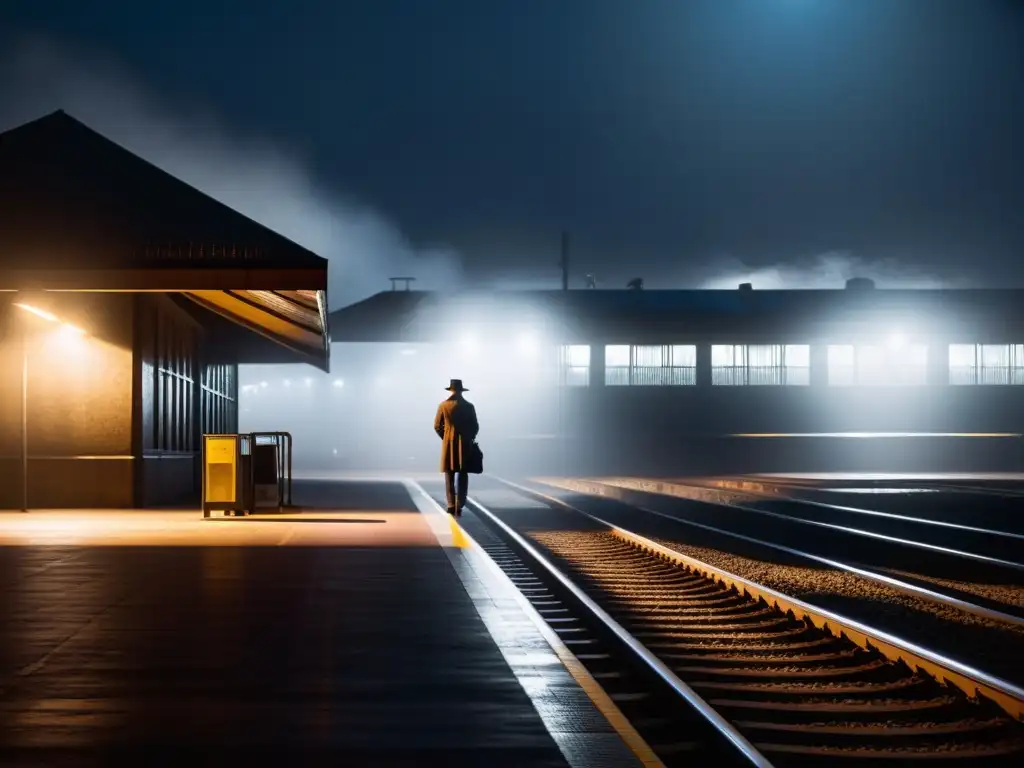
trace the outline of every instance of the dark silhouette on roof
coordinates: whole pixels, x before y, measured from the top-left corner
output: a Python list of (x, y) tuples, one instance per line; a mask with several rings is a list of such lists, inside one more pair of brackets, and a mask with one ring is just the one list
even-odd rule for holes
[(219, 202), (108, 139), (61, 110), (0, 134), (0, 267), (11, 269), (73, 269), (223, 268), (326, 270), (326, 260)]

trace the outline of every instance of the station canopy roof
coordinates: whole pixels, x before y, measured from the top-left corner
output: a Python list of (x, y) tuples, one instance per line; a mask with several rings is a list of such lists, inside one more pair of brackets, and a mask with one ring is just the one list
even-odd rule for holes
[(327, 315), (327, 261), (176, 178), (96, 132), (61, 110), (0, 134), (0, 291), (150, 291), (176, 293), (234, 323), (275, 342), (300, 358), (326, 369), (329, 364), (329, 329)]
[(876, 328), (896, 327), (917, 333), (966, 334), (976, 333), (993, 340), (1006, 334), (1018, 339), (1024, 331), (1024, 291), (1016, 289), (838, 289), (824, 290), (624, 290), (602, 289), (476, 292), (385, 291), (331, 313), (332, 340), (338, 342), (437, 342), (466, 331), (500, 327), (504, 331), (525, 325), (542, 326), (566, 343), (598, 338), (616, 344), (649, 339), (649, 343), (673, 343), (698, 338), (725, 343), (802, 343), (809, 337), (875, 332)]

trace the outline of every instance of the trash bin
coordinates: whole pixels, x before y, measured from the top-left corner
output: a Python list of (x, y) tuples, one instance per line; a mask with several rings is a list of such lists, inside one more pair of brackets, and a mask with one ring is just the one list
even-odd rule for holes
[(245, 514), (252, 509), (252, 437), (244, 434), (203, 434), (203, 507), (204, 517), (210, 517), (210, 512), (219, 511), (226, 513)]

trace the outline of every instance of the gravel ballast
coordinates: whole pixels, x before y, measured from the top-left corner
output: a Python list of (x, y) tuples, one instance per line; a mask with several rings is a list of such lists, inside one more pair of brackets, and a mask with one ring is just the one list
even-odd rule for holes
[[(812, 563), (799, 557), (647, 513), (613, 499), (580, 494), (572, 482), (557, 486), (555, 480), (546, 480), (538, 489), (633, 532), (651, 539), (669, 548), (780, 592), (900, 637), (1019, 685), (1024, 685), (1024, 660), (1020, 651), (1024, 646), (1024, 627), (1001, 623), (905, 593), (864, 577)], [(669, 514), (684, 520), (682, 512), (674, 511)]]

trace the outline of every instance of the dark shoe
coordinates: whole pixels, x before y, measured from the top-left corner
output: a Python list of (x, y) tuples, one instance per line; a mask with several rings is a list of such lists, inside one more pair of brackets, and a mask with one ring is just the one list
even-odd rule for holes
[(451, 507), (447, 508), (447, 513), (453, 516), (457, 516), (458, 512), (456, 508), (454, 507)]
[(462, 515), (463, 508), (462, 507), (458, 507), (456, 511), (456, 517), (461, 517)]

